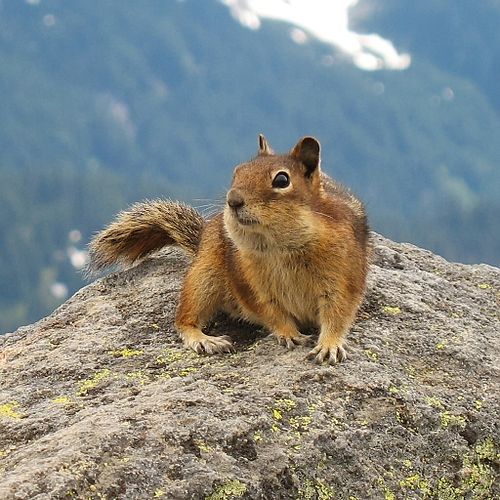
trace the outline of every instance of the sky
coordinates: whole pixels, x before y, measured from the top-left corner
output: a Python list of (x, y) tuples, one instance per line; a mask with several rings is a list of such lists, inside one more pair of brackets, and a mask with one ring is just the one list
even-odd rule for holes
[(360, 34), (349, 29), (349, 9), (357, 4), (359, 0), (219, 0), (224, 4), (229, 7), (234, 18), (247, 28), (256, 30), (260, 28), (262, 21), (268, 19), (283, 21), (289, 23), (295, 28), (291, 30), (291, 38), (297, 43), (306, 43), (310, 37), (330, 45), (352, 60), (353, 64), (362, 70), (373, 71), (382, 69), (397, 70), (407, 69), (411, 63), (411, 55), (404, 53), (399, 53), (391, 42), (377, 34)]

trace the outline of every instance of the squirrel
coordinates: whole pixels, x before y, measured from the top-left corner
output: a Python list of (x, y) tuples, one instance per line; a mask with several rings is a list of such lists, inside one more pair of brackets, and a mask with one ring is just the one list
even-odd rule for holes
[(91, 270), (101, 270), (111, 265), (132, 264), (166, 245), (177, 245), (192, 255), (193, 259), (183, 282), (175, 323), (185, 345), (199, 353), (209, 354), (233, 351), (230, 336), (209, 336), (201, 330), (216, 313), (222, 311), (234, 318), (264, 327), (273, 334), (281, 345), (290, 348), (308, 343), (310, 336), (301, 333), (300, 328), (319, 327), (318, 344), (305, 356), (315, 362), (332, 364), (346, 360), (345, 337), (354, 320), (364, 295), (370, 250), (369, 229), (363, 203), (348, 190), (323, 173), (320, 167), (320, 143), (313, 137), (302, 137), (288, 154), (277, 154), (272, 150), (264, 136), (260, 133), (258, 154), (251, 160), (236, 166), (223, 210), (208, 221), (190, 205), (167, 200), (141, 201), (118, 215), (114, 222), (94, 237), (89, 246)]

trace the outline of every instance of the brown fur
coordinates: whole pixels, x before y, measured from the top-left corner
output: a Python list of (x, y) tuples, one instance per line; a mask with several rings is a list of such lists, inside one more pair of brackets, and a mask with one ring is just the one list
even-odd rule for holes
[(167, 245), (179, 245), (191, 254), (196, 253), (205, 222), (202, 216), (193, 208), (182, 203), (165, 200), (154, 200), (134, 204), (129, 210), (119, 213), (115, 221), (94, 237), (89, 246), (90, 262), (88, 273), (92, 274), (109, 266), (118, 264), (129, 265), (157, 250)]
[[(354, 319), (364, 293), (368, 263), (369, 246), (367, 221), (362, 203), (348, 191), (320, 171), (320, 144), (311, 136), (301, 139), (289, 154), (276, 155), (263, 136), (259, 136), (260, 151), (256, 158), (236, 167), (224, 211), (205, 224), (200, 222), (193, 209), (170, 202), (148, 202), (120, 215), (117, 221), (95, 238), (91, 245), (91, 252), (98, 268), (120, 261), (131, 262), (166, 244), (178, 244), (196, 254), (185, 279), (176, 319), (176, 325), (186, 345), (198, 352), (214, 353), (232, 350), (229, 337), (214, 337), (203, 333), (202, 328), (216, 312), (222, 310), (233, 316), (265, 327), (286, 347), (305, 343), (309, 338), (300, 333), (300, 328), (310, 326), (320, 327), (318, 344), (308, 355), (316, 361), (333, 363), (345, 359), (344, 338)], [(279, 172), (285, 172), (292, 182), (287, 187), (273, 187), (273, 180)], [(190, 231), (184, 229), (185, 219)]]

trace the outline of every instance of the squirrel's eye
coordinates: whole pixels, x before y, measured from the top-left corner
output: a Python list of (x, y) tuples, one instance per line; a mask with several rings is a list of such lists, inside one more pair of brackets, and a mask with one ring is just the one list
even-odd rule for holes
[(290, 179), (289, 175), (285, 172), (278, 172), (274, 178), (272, 182), (272, 187), (275, 188), (280, 188), (280, 189), (288, 187), (290, 183)]

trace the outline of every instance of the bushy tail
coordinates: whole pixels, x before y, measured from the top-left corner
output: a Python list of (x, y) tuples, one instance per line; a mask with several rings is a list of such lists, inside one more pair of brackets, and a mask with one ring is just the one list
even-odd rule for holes
[(177, 245), (191, 254), (196, 254), (205, 222), (201, 214), (187, 204), (165, 200), (147, 200), (131, 206), (128, 210), (120, 212), (112, 223), (93, 238), (89, 246), (90, 261), (87, 271), (89, 275), (113, 265), (129, 265), (143, 258), (149, 254), (167, 245)]

